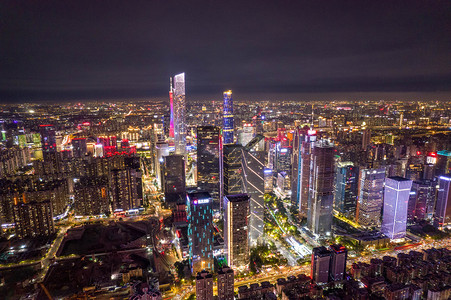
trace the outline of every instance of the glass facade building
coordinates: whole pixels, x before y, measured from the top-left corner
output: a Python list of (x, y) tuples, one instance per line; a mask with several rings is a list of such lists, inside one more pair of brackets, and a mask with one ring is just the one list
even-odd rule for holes
[(224, 98), (223, 109), (223, 134), (224, 144), (233, 144), (234, 140), (234, 126), (233, 105), (232, 92), (230, 89), (229, 91), (225, 91), (223, 94)]
[(335, 191), (334, 208), (339, 212), (349, 218), (354, 218), (355, 216), (357, 202), (358, 184), (358, 169), (360, 168), (354, 166), (353, 162), (341, 162), (337, 164), (335, 186)]
[(385, 181), (383, 217), (381, 232), (391, 239), (398, 239), (406, 237), (407, 214), (409, 197), (412, 185), (412, 180), (400, 177), (388, 177)]
[(384, 183), (385, 177), (385, 167), (377, 169), (361, 169), (359, 177), (359, 192), (356, 213), (356, 219), (359, 224), (366, 227), (379, 227), (381, 223), (381, 212), (383, 204)]
[(174, 92), (173, 107), (174, 137), (175, 149), (175, 153), (178, 154), (185, 155), (186, 149), (186, 108), (185, 85), (185, 73), (182, 73), (174, 76), (174, 83), (175, 87)]

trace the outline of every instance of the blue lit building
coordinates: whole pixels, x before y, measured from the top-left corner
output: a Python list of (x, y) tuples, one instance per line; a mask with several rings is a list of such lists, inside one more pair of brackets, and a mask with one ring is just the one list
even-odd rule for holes
[(223, 94), (224, 98), (223, 111), (223, 130), (224, 144), (233, 144), (234, 140), (234, 126), (233, 105), (232, 92), (230, 89), (229, 91), (225, 91)]
[(188, 192), (187, 197), (187, 208), (188, 212), (187, 216), (189, 225), (188, 226), (189, 256), (192, 274), (196, 274), (204, 270), (212, 270), (214, 261), (213, 258), (213, 235), (212, 198), (208, 192)]
[(353, 219), (355, 216), (357, 203), (358, 187), (358, 182), (359, 168), (354, 166), (353, 162), (339, 162), (336, 167), (335, 186), (335, 191), (334, 208), (339, 212), (349, 218)]

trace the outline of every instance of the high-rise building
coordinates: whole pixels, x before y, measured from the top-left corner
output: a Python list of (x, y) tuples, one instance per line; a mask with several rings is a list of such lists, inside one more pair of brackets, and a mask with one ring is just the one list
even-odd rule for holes
[(309, 187), (309, 197), (307, 221), (309, 228), (316, 234), (324, 236), (325, 235), (330, 235), (332, 222), (332, 214), (334, 194), (334, 147), (326, 140), (320, 140), (314, 144), (312, 152)]
[(142, 204), (142, 191), (141, 172), (135, 169), (129, 168), (122, 169), (114, 169), (110, 171), (110, 178), (109, 178), (111, 201), (113, 211), (124, 210), (128, 210), (134, 208), (140, 207)]
[(366, 227), (379, 227), (381, 223), (381, 212), (383, 204), (383, 198), (385, 175), (385, 167), (377, 169), (361, 169), (359, 177), (359, 193), (356, 214), (356, 219), (359, 224)]
[(54, 126), (49, 124), (44, 124), (39, 126), (39, 128), (41, 139), (41, 143), (44, 161), (48, 160), (48, 157), (57, 152), (56, 137), (56, 131)]
[(345, 279), (346, 271), (347, 253), (347, 249), (343, 246), (338, 244), (334, 244), (330, 246), (331, 257), (330, 268), (329, 276), (331, 281), (340, 281)]
[(434, 181), (426, 180), (421, 180), (419, 181), (414, 181), (412, 184), (412, 188), (410, 194), (408, 206), (408, 222), (412, 222), (417, 219), (418, 221), (427, 219), (431, 220), (433, 216), (435, 205), (435, 188), (436, 184)]
[(184, 156), (175, 154), (163, 157), (164, 162), (163, 165), (163, 184), (162, 184), (166, 202), (172, 204), (180, 203), (185, 201), (186, 191), (185, 165)]
[(212, 198), (208, 192), (189, 192), (187, 196), (188, 222), (189, 255), (192, 272), (194, 274), (205, 269), (213, 270), (213, 247)]
[(250, 246), (254, 246), (257, 242), (263, 238), (264, 234), (264, 205), (265, 181), (264, 174), (266, 153), (261, 147), (260, 142), (265, 140), (263, 135), (257, 135), (254, 139), (243, 148), (242, 153), (243, 176), (245, 192), (250, 196), (250, 206), (249, 229), (249, 240)]
[(334, 208), (339, 212), (349, 218), (355, 218), (356, 208), (357, 204), (358, 182), (359, 168), (354, 166), (353, 162), (338, 162), (336, 170)]
[(87, 147), (86, 138), (75, 138), (71, 140), (72, 146), (72, 150), (74, 158), (80, 158), (84, 157), (87, 153)]
[(409, 196), (412, 185), (412, 181), (408, 179), (400, 177), (388, 177), (385, 181), (384, 201), (383, 214), (383, 219), (381, 231), (388, 237), (391, 239), (397, 239), (404, 238), (406, 234), (407, 215)]
[(291, 189), (292, 193), (291, 198), (292, 205), (296, 205), (302, 215), (307, 216), (308, 208), (309, 190), (310, 170), (310, 166), (313, 144), (316, 140), (316, 130), (309, 130), (307, 126), (302, 129), (297, 129), (294, 136), (293, 143), (292, 174), (292, 180)]
[(173, 118), (174, 122), (174, 133), (175, 153), (178, 154), (185, 155), (186, 149), (186, 107), (185, 84), (185, 73), (182, 73), (174, 76), (174, 83), (175, 87), (174, 92), (173, 108), (174, 114)]
[(436, 161), (435, 168), (436, 166), (435, 172), (435, 176), (439, 177), (439, 176), (451, 173), (451, 151), (442, 150), (444, 151), (439, 151), (437, 152)]
[(109, 204), (109, 196), (108, 181), (106, 177), (83, 177), (75, 184), (74, 191), (75, 196), (74, 201), (74, 207), (75, 215), (86, 216), (91, 216), (105, 214), (110, 211)]
[(223, 266), (218, 272), (217, 279), (218, 277), (217, 282), (218, 296), (219, 300), (233, 300), (234, 298), (234, 270), (227, 266)]
[(366, 151), (369, 144), (370, 144), (371, 140), (371, 131), (370, 129), (366, 129), (363, 131), (362, 138), (362, 150)]
[(170, 122), (169, 137), (174, 138), (174, 115), (173, 96), (173, 90), (172, 81), (172, 77), (170, 77), (170, 87), (169, 91), (170, 107)]
[(219, 127), (211, 126), (204, 126), (200, 127), (197, 127), (197, 174), (198, 188), (205, 191), (208, 191), (211, 195), (213, 199), (213, 209), (220, 209), (219, 197), (220, 191), (220, 174), (221, 170), (220, 161), (220, 156), (222, 156), (222, 149), (220, 131)]
[(223, 145), (222, 168), (222, 178), (221, 182), (222, 190), (221, 199), (227, 195), (241, 194), (243, 190), (242, 167), (242, 145), (232, 145)]
[(55, 232), (53, 220), (53, 215), (52, 206), (49, 200), (40, 202), (36, 201), (27, 202), (24, 195), (23, 201), (17, 200), (14, 209), (14, 218), (16, 235), (20, 238), (27, 238), (39, 236), (49, 236)]
[(242, 129), (238, 130), (237, 144), (239, 144), (243, 146), (245, 146), (254, 138), (255, 134), (255, 127), (252, 126), (252, 124), (244, 124)]
[(161, 142), (157, 142), (155, 146), (156, 150), (155, 161), (154, 160), (155, 169), (155, 173), (157, 181), (158, 186), (162, 188), (162, 181), (163, 183), (162, 175), (163, 177), (162, 165), (164, 162), (164, 158), (162, 157), (169, 156), (169, 146), (167, 143)]
[(223, 109), (223, 134), (224, 144), (233, 144), (234, 140), (234, 126), (233, 105), (232, 92), (230, 89), (229, 91), (225, 91), (223, 94), (224, 98)]
[(247, 265), (249, 262), (248, 232), (249, 204), (249, 196), (245, 194), (240, 194), (236, 195), (228, 195), (224, 197), (224, 240), (225, 254), (229, 265), (233, 267), (238, 267)]
[(438, 228), (442, 228), (451, 224), (451, 174), (446, 174), (439, 177), (438, 186), (438, 190), (437, 197), (435, 214), (434, 219), (434, 226)]
[(322, 247), (313, 248), (312, 254), (311, 275), (312, 280), (317, 284), (324, 284), (328, 283), (329, 279), (329, 271), (331, 259), (331, 251), (327, 250), (324, 246), (320, 246)]
[(213, 300), (213, 278), (212, 274), (207, 271), (202, 271), (197, 273), (196, 280), (196, 299), (201, 300)]

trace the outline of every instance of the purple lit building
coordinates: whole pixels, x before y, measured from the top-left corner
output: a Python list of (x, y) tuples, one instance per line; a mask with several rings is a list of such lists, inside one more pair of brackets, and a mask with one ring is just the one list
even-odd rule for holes
[(385, 183), (384, 197), (383, 218), (381, 232), (391, 239), (398, 239), (406, 237), (406, 230), (408, 206), (409, 198), (412, 184), (412, 180), (395, 176), (397, 177), (390, 177), (386, 178)]
[(442, 228), (451, 225), (451, 174), (447, 174), (439, 177), (437, 198), (435, 214), (434, 221), (434, 226), (438, 228)]

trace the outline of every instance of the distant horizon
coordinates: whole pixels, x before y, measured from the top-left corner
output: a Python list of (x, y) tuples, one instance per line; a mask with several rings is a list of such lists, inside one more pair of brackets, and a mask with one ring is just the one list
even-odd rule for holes
[[(333, 92), (301, 93), (242, 93), (236, 92), (232, 89), (234, 101), (251, 101), (293, 101), (291, 102), (318, 101), (330, 102), (337, 101), (347, 101), (351, 102), (366, 101), (451, 101), (451, 92)], [(72, 103), (109, 102), (134, 102), (151, 101), (160, 102), (169, 101), (169, 96), (159, 95), (161, 96), (110, 97), (106, 96), (92, 97), (91, 98), (85, 97), (74, 98), (66, 97), (48, 97), (47, 99), (23, 100), (16, 99), (8, 101), (7, 99), (0, 99), (1, 104), (52, 104), (59, 102), (66, 104)], [(222, 101), (222, 91), (215, 94), (195, 94), (191, 95), (187, 92), (186, 98), (188, 102), (199, 102)]]

